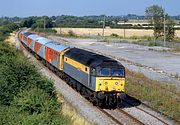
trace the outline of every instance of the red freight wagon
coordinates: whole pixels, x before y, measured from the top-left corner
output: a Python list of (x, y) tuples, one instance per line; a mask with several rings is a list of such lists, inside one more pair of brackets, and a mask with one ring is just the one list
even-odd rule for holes
[(50, 42), (53, 42), (50, 40), (42, 37), (40, 38), (39, 39), (35, 41), (34, 50), (35, 54), (36, 52), (37, 54), (38, 55), (44, 59), (45, 59), (45, 45)]
[(28, 45), (27, 45), (29, 48), (32, 41), (32, 39), (28, 37), (27, 40)]
[(48, 43), (44, 46), (47, 46), (45, 47), (46, 49), (46, 61), (47, 61), (53, 65), (55, 67), (59, 69), (60, 69), (60, 62), (61, 64), (60, 60), (60, 56), (61, 52), (64, 52), (64, 50), (65, 50), (70, 47), (61, 44), (57, 42), (50, 42), (52, 43)]

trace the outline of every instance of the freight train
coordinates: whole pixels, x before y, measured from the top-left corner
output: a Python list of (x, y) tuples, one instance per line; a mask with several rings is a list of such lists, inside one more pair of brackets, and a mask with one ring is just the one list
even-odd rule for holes
[(72, 87), (82, 94), (86, 98), (91, 101), (94, 105), (103, 106), (121, 106), (121, 102), (125, 95), (124, 93), (125, 79), (125, 67), (120, 63), (115, 60), (108, 57), (91, 52), (82, 49), (71, 47), (38, 35), (39, 34), (24, 30), (19, 33), (19, 38), (21, 42), (24, 46), (29, 51), (38, 59), (42, 61), (44, 65), (45, 65), (58, 75), (62, 79)]

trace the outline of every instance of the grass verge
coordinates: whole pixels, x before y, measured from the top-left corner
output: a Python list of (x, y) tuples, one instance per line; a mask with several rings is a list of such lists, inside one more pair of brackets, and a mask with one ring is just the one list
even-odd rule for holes
[(36, 124), (51, 125), (70, 124), (70, 118), (66, 117), (61, 114), (61, 105), (57, 101), (55, 89), (53, 86), (53, 82), (40, 74), (35, 66), (31, 64), (26, 57), (22, 54), (6, 43), (0, 41), (0, 99), (0, 124), (9, 125), (20, 125), (29, 124), (27, 125)]
[[(58, 103), (56, 95), (57, 95), (52, 81), (43, 76), (38, 72), (37, 67), (31, 64), (27, 57), (26, 57), (19, 51), (15, 50), (15, 47), (10, 45), (4, 41), (0, 41), (0, 98), (0, 125), (32, 125), (36, 124), (47, 125), (59, 125), (70, 124), (70, 118), (62, 115), (61, 110), (61, 105)], [(7, 28), (5, 25), (3, 30), (0, 29), (0, 34), (6, 35), (0, 40), (5, 40), (9, 35), (9, 33), (13, 31), (16, 27), (14, 29), (14, 25), (7, 25)]]
[(180, 121), (180, 98), (180, 92), (177, 92), (176, 88), (173, 86), (169, 84), (165, 83), (161, 83), (157, 81), (151, 80), (146, 77), (142, 74), (140, 73), (136, 73), (129, 71), (127, 71), (126, 80), (126, 93), (146, 103), (155, 109), (156, 109), (161, 112), (170, 117), (179, 121)]
[(173, 48), (168, 51), (172, 52), (180, 52), (180, 48)]

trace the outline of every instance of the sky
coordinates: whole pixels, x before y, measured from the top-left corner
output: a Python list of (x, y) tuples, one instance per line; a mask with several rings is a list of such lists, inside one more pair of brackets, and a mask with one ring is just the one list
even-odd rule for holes
[(144, 15), (145, 11), (146, 8), (154, 4), (161, 6), (162, 6), (169, 15), (180, 15), (180, 0), (2, 0), (0, 6), (0, 16), (7, 16), (12, 17), (16, 16), (20, 17), (35, 16), (41, 16), (45, 15), (49, 16), (66, 15), (82, 16), (95, 15), (100, 15), (104, 14), (109, 16), (112, 15), (114, 16), (131, 14)]

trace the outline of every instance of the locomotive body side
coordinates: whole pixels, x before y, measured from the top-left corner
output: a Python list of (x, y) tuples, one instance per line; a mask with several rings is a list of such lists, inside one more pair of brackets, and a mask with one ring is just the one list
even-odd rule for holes
[(22, 32), (22, 34), (21, 32), (22, 36), (20, 34), (20, 37), (22, 37), (21, 41), (27, 46), (28, 46), (28, 36), (34, 33), (26, 32)]
[(49, 42), (51, 43), (47, 43), (45, 46), (45, 52), (46, 50), (45, 55), (46, 55), (45, 58), (47, 62), (48, 62), (59, 70), (62, 70), (61, 65), (62, 65), (62, 61), (63, 61), (61, 57), (62, 53), (63, 55), (64, 50), (68, 49), (69, 47), (58, 43), (56, 42)]
[(90, 78), (90, 67), (87, 66), (81, 63), (66, 56), (64, 56), (63, 65), (64, 65), (63, 68), (63, 72), (64, 72), (76, 80), (80, 83), (87, 87), (88, 88), (94, 91), (95, 87), (95, 85), (91, 85), (89, 82)]
[(46, 44), (51, 42), (52, 41), (45, 38), (41, 37), (39, 39), (35, 41), (34, 50), (35, 53), (45, 60), (45, 46)]
[(37, 35), (35, 34), (30, 35), (28, 37), (28, 42), (29, 40), (28, 44), (29, 42), (28, 47), (33, 51), (34, 51), (35, 41), (39, 39), (37, 38), (41, 38)]

